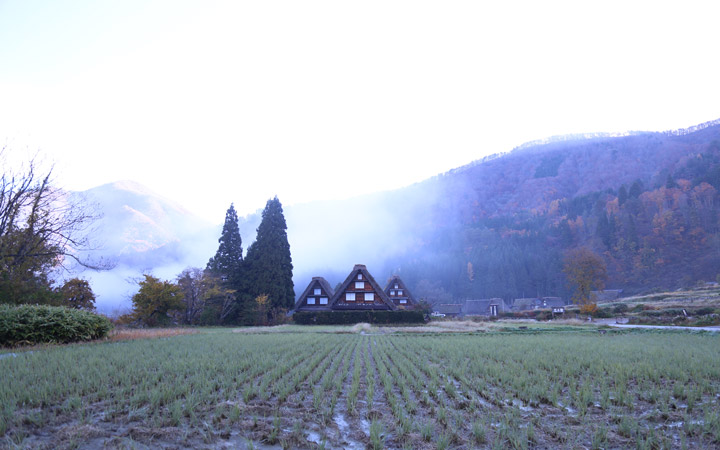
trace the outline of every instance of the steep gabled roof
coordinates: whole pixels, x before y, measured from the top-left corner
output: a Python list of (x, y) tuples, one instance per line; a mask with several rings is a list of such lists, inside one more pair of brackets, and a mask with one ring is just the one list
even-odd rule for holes
[(368, 271), (365, 265), (360, 264), (356, 264), (351, 272), (335, 293), (330, 302), (331, 309), (334, 309), (340, 298), (352, 282), (355, 281), (358, 273), (362, 274), (365, 281), (369, 282), (371, 286), (383, 304), (385, 304), (390, 310), (396, 310), (397, 308), (393, 302), (388, 297)]
[(384, 291), (387, 296), (390, 297), (390, 290), (395, 291), (394, 285), (397, 284), (398, 286), (398, 290), (402, 290), (404, 294), (403, 296), (399, 296), (396, 298), (403, 298), (407, 299), (409, 303), (413, 305), (417, 304), (416, 300), (400, 277), (397, 275), (393, 275), (387, 284)]
[(326, 293), (329, 300), (327, 305), (312, 307), (313, 310), (329, 309), (329, 305), (331, 304), (331, 300), (334, 296), (333, 290), (329, 283), (322, 277), (313, 277), (311, 281), (305, 290), (300, 296), (297, 301), (294, 308), (298, 311), (298, 308), (302, 307), (303, 303), (308, 296), (312, 293), (316, 286), (319, 287)]

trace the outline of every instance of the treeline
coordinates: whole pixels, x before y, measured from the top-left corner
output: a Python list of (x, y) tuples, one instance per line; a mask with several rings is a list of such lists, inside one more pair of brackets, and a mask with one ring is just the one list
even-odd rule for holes
[[(572, 184), (560, 164), (572, 155), (574, 168), (581, 172), (572, 176), (579, 179), (588, 171), (604, 172), (606, 167), (592, 164), (593, 158), (600, 160), (607, 154), (618, 154), (617, 158), (639, 160), (647, 150), (622, 147), (627, 154), (622, 155), (613, 147), (582, 152), (581, 157), (568, 151), (538, 155), (534, 166), (519, 158), (517, 164), (525, 164), (525, 179), (517, 171), (512, 174), (533, 199), (518, 196), (516, 188), (508, 186), (497, 192), (496, 204), (508, 198), (493, 214), (487, 214), (487, 204), (476, 200), (486, 195), (482, 178), (467, 184), (455, 180), (445, 183), (447, 204), (436, 204), (425, 219), (428, 225), (418, 231), (420, 244), (389, 263), (390, 267), (398, 267), (417, 296), (442, 301), (467, 298), (503, 297), (507, 300), (523, 297), (561, 296), (567, 299), (571, 296), (562, 267), (563, 256), (570, 250), (585, 247), (602, 256), (608, 268), (607, 287), (635, 292), (658, 288), (672, 289), (693, 286), (702, 281), (714, 281), (720, 270), (720, 236), (719, 217), (720, 193), (720, 141), (713, 140), (700, 146), (695, 138), (692, 149), (679, 156), (678, 142), (673, 142), (672, 152), (663, 163), (654, 167), (644, 167), (636, 180), (573, 196), (559, 196), (564, 186)], [(541, 182), (545, 190), (536, 194), (526, 185)], [(532, 207), (511, 207), (512, 203), (532, 205)], [(555, 177), (550, 181), (536, 178)]]
[(286, 320), (286, 314), (294, 305), (293, 267), (287, 235), (287, 227), (280, 201), (276, 198), (267, 201), (257, 233), (256, 239), (244, 257), (237, 214), (232, 204), (227, 211), (217, 251), (205, 268), (187, 268), (173, 281), (163, 281), (148, 274), (139, 282), (140, 290), (132, 297), (133, 311), (120, 319), (127, 323), (151, 326), (162, 326), (174, 324), (199, 325), (263, 325), (280, 323)]

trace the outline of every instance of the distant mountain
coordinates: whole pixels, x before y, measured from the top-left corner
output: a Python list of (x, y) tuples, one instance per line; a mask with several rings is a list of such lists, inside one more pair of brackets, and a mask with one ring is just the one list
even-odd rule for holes
[(108, 309), (118, 304), (129, 305), (129, 294), (137, 288), (133, 280), (145, 272), (151, 272), (157, 276), (172, 279), (184, 268), (189, 266), (204, 267), (216, 246), (219, 227), (211, 224), (194, 215), (175, 202), (160, 196), (140, 184), (130, 181), (119, 181), (72, 194), (82, 198), (98, 212), (101, 218), (95, 223), (90, 237), (95, 249), (82, 255), (97, 260), (101, 258), (114, 264), (115, 268), (107, 272), (98, 273), (87, 271), (82, 274), (93, 280), (93, 288), (98, 295), (98, 304), (101, 309)]

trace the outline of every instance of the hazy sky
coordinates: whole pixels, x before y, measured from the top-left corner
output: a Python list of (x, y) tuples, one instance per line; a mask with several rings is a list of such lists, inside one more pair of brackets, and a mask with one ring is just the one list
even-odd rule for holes
[(263, 207), (267, 199), (277, 194), (285, 205), (405, 186), (490, 154), (509, 150), (523, 142), (559, 134), (602, 131), (659, 130), (685, 127), (720, 117), (720, 65), (717, 28), (720, 6), (716, 1), (542, 1), (297, 1), (124, 1), (0, 0), (0, 141), (18, 152), (41, 152), (55, 162), (62, 186), (77, 191), (120, 179), (132, 179), (220, 224), (231, 201), (242, 215)]

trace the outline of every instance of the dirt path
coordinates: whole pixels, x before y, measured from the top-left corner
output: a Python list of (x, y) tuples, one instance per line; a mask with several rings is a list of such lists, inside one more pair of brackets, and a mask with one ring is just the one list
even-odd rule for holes
[(617, 323), (615, 317), (610, 319), (594, 319), (591, 323), (598, 325), (605, 325), (618, 328), (661, 329), (695, 331), (701, 331), (720, 332), (720, 326), (693, 327), (681, 326), (648, 325), (632, 324), (623, 324)]

